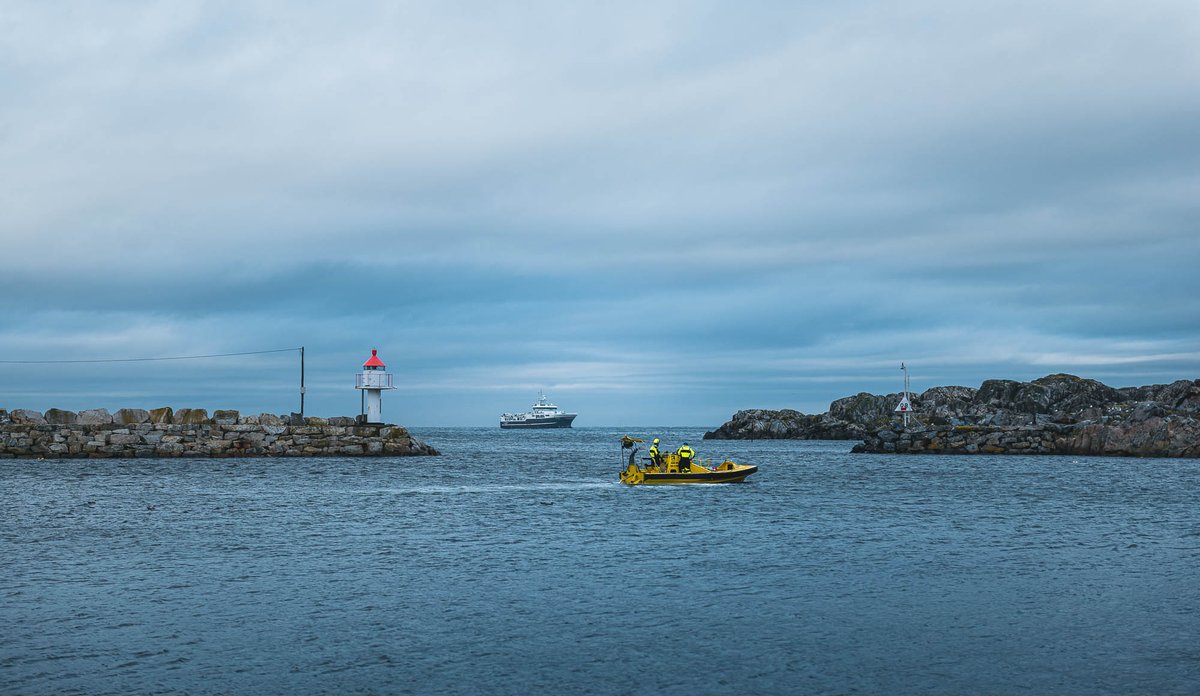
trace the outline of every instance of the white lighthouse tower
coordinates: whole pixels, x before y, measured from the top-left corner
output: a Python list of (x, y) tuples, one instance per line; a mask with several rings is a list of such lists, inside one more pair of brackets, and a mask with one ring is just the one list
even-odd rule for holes
[(371, 350), (372, 355), (363, 365), (363, 371), (357, 375), (356, 388), (364, 392), (365, 402), (365, 418), (367, 423), (382, 423), (381, 408), (381, 391), (395, 389), (393, 385), (393, 375), (384, 371), (386, 365), (378, 358), (376, 349)]

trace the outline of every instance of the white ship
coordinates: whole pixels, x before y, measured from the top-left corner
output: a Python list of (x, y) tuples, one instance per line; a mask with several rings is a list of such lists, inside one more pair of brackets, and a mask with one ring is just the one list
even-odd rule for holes
[(530, 412), (515, 414), (505, 413), (500, 416), (500, 428), (569, 428), (577, 414), (563, 412), (555, 405), (548, 402), (543, 394), (539, 391), (539, 397), (537, 401), (532, 407)]

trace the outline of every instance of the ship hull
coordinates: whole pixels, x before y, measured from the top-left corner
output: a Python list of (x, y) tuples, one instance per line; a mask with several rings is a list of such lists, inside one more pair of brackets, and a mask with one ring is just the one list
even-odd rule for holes
[(573, 420), (576, 416), (574, 413), (569, 415), (557, 416), (550, 418), (531, 418), (520, 421), (502, 421), (499, 426), (503, 429), (537, 429), (560, 428), (571, 428)]

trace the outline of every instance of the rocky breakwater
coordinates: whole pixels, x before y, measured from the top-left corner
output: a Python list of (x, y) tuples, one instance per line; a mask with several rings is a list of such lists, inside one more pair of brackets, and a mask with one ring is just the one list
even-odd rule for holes
[(861, 439), (854, 452), (954, 453), (959, 454), (995, 453), (1200, 457), (1200, 380), (1182, 380), (1169, 384), (1114, 389), (1097, 381), (1066, 374), (1053, 374), (1030, 382), (987, 380), (977, 389), (958, 386), (934, 387), (911, 399), (915, 411), (909, 415), (909, 428), (904, 428), (894, 409), (901, 397), (899, 393), (884, 395), (860, 394), (835, 401), (826, 415), (779, 418), (783, 411), (744, 411), (705, 438), (741, 438), (788, 437), (795, 439)]
[(346, 417), (320, 418), (264, 414), (243, 416), (235, 410), (218, 410), (210, 417), (205, 409), (180, 409), (162, 408), (149, 411), (141, 409), (122, 409), (113, 414), (102, 408), (76, 412), (52, 409), (43, 413), (20, 408), (10, 413), (0, 408), (0, 458), (133, 458), (138, 457), (183, 458), (365, 456), (397, 456), (438, 455), (437, 451), (397, 425), (364, 425)]
[[(902, 394), (874, 395), (864, 392), (856, 395), (834, 400), (826, 413), (811, 415), (788, 409), (777, 410), (753, 409), (738, 411), (731, 420), (704, 435), (704, 439), (785, 439), (808, 440), (861, 440), (871, 433), (890, 424), (894, 418), (894, 409), (901, 399)], [(944, 412), (971, 398), (967, 393), (976, 391), (958, 387), (938, 387), (925, 392), (923, 405)]]
[(858, 424), (840, 419), (830, 413), (810, 415), (789, 409), (776, 410), (758, 409), (749, 409), (736, 412), (732, 419), (715, 430), (704, 434), (704, 439), (785, 439), (808, 440), (817, 439), (840, 440), (860, 440), (866, 435), (867, 429)]

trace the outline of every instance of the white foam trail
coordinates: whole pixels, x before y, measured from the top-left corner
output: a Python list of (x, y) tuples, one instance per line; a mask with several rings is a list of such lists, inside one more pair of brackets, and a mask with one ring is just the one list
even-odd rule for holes
[(500, 492), (581, 490), (609, 488), (619, 484), (615, 482), (600, 482), (588, 481), (586, 482), (548, 483), (538, 484), (513, 484), (467, 485), (456, 486), (448, 485), (414, 486), (410, 487), (376, 489), (378, 493), (417, 494), (496, 493)]

